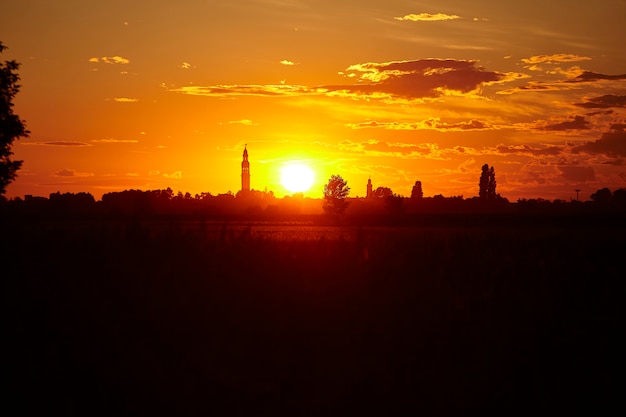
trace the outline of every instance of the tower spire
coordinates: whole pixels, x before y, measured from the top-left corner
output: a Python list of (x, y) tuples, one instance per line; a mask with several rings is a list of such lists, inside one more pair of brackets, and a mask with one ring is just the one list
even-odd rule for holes
[(250, 165), (248, 159), (247, 143), (244, 146), (242, 165), (241, 163), (242, 168), (241, 179), (241, 191), (250, 191)]

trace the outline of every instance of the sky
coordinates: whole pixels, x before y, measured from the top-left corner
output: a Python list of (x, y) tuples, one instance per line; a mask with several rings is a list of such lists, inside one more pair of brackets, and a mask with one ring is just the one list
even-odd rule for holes
[(236, 193), (241, 187), (241, 164), (244, 145), (248, 148), (252, 189), (273, 191), (278, 198), (290, 193), (281, 185), (280, 170), (294, 161), (312, 167), (316, 182), (305, 195), (318, 198), (331, 174), (341, 175), (351, 188), (351, 196), (365, 196), (367, 180), (408, 197), (415, 182), (421, 180), (424, 196), (477, 196), (481, 167), (486, 164), (495, 168), (498, 193), (514, 202), (521, 198), (574, 199), (579, 188), (581, 201), (601, 188), (617, 189), (626, 185), (626, 0), (568, 0), (509, 2), (490, 0), (443, 0), (432, 2), (398, 0), (247, 0), (227, 1), (205, 0), (23, 0), (0, 3), (0, 39), (7, 48), (0, 59), (20, 62), (21, 87), (13, 110), (24, 120), (31, 136), (13, 143), (14, 158), (24, 162), (16, 180), (8, 187), (6, 197), (47, 196), (53, 192), (90, 192), (99, 200), (103, 193), (128, 189), (171, 189), (184, 192)]

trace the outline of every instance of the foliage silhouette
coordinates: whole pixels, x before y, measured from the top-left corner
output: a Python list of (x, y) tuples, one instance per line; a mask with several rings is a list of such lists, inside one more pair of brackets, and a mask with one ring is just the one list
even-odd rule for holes
[[(6, 192), (6, 187), (15, 179), (23, 161), (15, 161), (11, 159), (12, 152), (11, 147), (14, 140), (24, 137), (28, 137), (29, 132), (26, 130), (24, 122), (14, 113), (12, 107), (14, 106), (13, 99), (19, 91), (20, 87), (18, 83), (20, 79), (18, 73), (19, 65), (16, 61), (12, 60), (0, 64), (0, 197)], [(0, 41), (0, 54), (7, 48)]]
[(607, 204), (611, 202), (613, 196), (611, 192), (608, 188), (604, 188), (597, 190), (595, 193), (591, 194), (590, 198), (594, 201), (601, 204)]
[(486, 201), (492, 201), (496, 199), (496, 186), (495, 171), (493, 167), (489, 167), (488, 164), (482, 165), (482, 170), (479, 182), (479, 197)]
[(394, 195), (393, 191), (388, 187), (384, 187), (380, 186), (382, 187), (377, 187), (374, 191), (373, 189), (372, 197), (375, 198), (384, 199), (388, 197), (390, 197)]
[(419, 200), (423, 198), (423, 194), (422, 185), (421, 181), (416, 181), (412, 189), (411, 195), (411, 199), (415, 200)]
[(350, 191), (350, 187), (348, 187), (347, 182), (339, 175), (331, 175), (331, 176), (328, 182), (324, 187), (323, 196), (324, 196), (323, 203), (323, 210), (328, 214), (343, 214), (347, 208), (349, 204), (347, 200)]

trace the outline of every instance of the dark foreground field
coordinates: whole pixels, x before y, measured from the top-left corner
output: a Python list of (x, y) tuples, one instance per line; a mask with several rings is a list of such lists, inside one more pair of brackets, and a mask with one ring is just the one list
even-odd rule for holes
[(466, 415), (603, 415), (623, 409), (622, 347), (626, 229), (623, 218), (594, 222), (508, 220), (495, 223), (462, 221), (457, 217), (403, 227), (349, 227), (294, 224), (268, 225), (163, 221), (6, 221), (3, 227), (2, 279), (5, 290), (5, 354), (3, 415), (74, 415), (262, 416), (393, 415), (455, 416)]

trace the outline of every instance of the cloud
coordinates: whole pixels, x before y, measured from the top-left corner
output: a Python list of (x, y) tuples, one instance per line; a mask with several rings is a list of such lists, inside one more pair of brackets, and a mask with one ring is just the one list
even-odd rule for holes
[(555, 54), (551, 55), (539, 55), (533, 56), (529, 58), (521, 59), (522, 62), (529, 65), (534, 65), (542, 63), (550, 64), (559, 63), (578, 62), (587, 60), (591, 60), (592, 58), (584, 56), (580, 56), (571, 54)]
[(391, 143), (372, 139), (365, 142), (353, 142), (349, 140), (344, 140), (339, 143), (339, 148), (343, 153), (348, 152), (362, 154), (366, 154), (370, 156), (391, 156), (400, 157), (404, 159), (413, 159), (421, 157), (427, 157), (430, 159), (442, 159), (445, 152), (451, 150), (441, 150), (437, 144), (427, 142), (418, 144), (408, 143)]
[(234, 96), (282, 96), (304, 94), (310, 93), (314, 91), (304, 86), (279, 84), (280, 85), (227, 85), (205, 86), (186, 86), (174, 89), (168, 91), (191, 95), (223, 97)]
[(427, 130), (450, 131), (482, 130), (493, 129), (493, 127), (485, 122), (474, 119), (466, 122), (449, 123), (443, 122), (438, 118), (431, 118), (416, 122), (386, 122), (370, 121), (359, 123), (345, 125), (348, 127), (353, 129), (372, 128), (381, 128), (393, 130)]
[(421, 21), (437, 21), (452, 20), (459, 19), (461, 16), (454, 15), (450, 15), (442, 13), (431, 14), (429, 13), (421, 13), (417, 14), (409, 14), (402, 17), (394, 17), (395, 20), (404, 21), (414, 21), (412, 22)]
[(573, 67), (566, 70), (560, 68), (556, 68), (552, 71), (547, 71), (550, 75), (560, 74), (565, 75), (568, 79), (548, 82), (536, 81), (532, 81), (525, 85), (506, 90), (498, 91), (497, 94), (509, 94), (526, 91), (564, 91), (577, 89), (581, 88), (580, 84), (587, 83), (591, 83), (607, 81), (617, 81), (626, 80), (626, 74), (613, 75), (601, 74), (583, 70), (578, 67)]
[(437, 97), (449, 90), (460, 93), (468, 93), (474, 91), (482, 84), (501, 80), (505, 74), (486, 71), (477, 65), (476, 61), (445, 59), (424, 59), (426, 60), (403, 61), (394, 61), (382, 63), (373, 63), (373, 62), (351, 65), (344, 74), (349, 77), (354, 74), (360, 79), (361, 83), (352, 85), (336, 86), (323, 86), (330, 91), (342, 90), (355, 93), (371, 94), (380, 93), (403, 98), (416, 98)]
[(95, 57), (89, 58), (89, 62), (95, 63), (116, 64), (129, 64), (130, 62), (129, 60), (120, 56), (114, 56), (108, 57), (104, 56), (106, 57)]
[(592, 142), (588, 142), (573, 149), (574, 153), (583, 152), (593, 154), (603, 154), (612, 157), (626, 157), (626, 132), (622, 124), (612, 125), (615, 129), (611, 131), (603, 133), (600, 138)]
[(574, 83), (583, 82), (593, 82), (603, 80), (626, 80), (626, 74), (612, 75), (601, 74), (588, 71), (584, 71), (584, 72), (573, 79), (566, 81)]
[(601, 108), (622, 107), (626, 107), (626, 95), (621, 96), (608, 94), (610, 95), (605, 95), (588, 99), (582, 103), (575, 103), (575, 105), (580, 107), (587, 108)]
[(365, 151), (373, 151), (377, 153), (390, 154), (395, 154), (408, 155), (414, 152), (418, 148), (414, 145), (404, 144), (392, 144), (385, 142), (375, 141), (371, 141), (366, 143), (362, 144)]
[(192, 68), (192, 65), (191, 64), (187, 62), (184, 62), (177, 67), (184, 69), (188, 69)]
[(138, 140), (130, 139), (111, 139), (108, 138), (104, 139), (95, 139), (90, 142), (99, 143), (136, 143), (140, 142)]
[(55, 174), (56, 176), (65, 177), (72, 177), (74, 176), (74, 172), (73, 170), (63, 169), (61, 170), (56, 172)]
[(281, 63), (279, 64), (287, 66), (292, 66), (297, 65), (293, 62), (288, 60), (283, 60), (279, 62)]
[(138, 99), (121, 97), (116, 97), (112, 99), (116, 102), (123, 103), (134, 103), (139, 101)]
[(65, 169), (66, 168), (56, 172), (54, 175), (58, 177), (90, 177), (94, 175), (93, 173), (88, 173), (78, 172), (74, 170), (70, 169)]
[(163, 176), (170, 179), (181, 179), (182, 177), (182, 171), (176, 171), (171, 174), (168, 174), (164, 173)]
[(532, 147), (528, 145), (507, 145), (501, 144), (495, 147), (498, 153), (505, 154), (525, 155), (532, 156), (556, 156), (561, 154), (563, 150), (562, 147), (553, 146), (541, 147)]
[(53, 141), (49, 142), (19, 142), (23, 145), (44, 146), (49, 146), (70, 147), (76, 147), (93, 146), (85, 142), (69, 141)]
[(566, 84), (568, 81), (545, 82), (537, 82), (531, 81), (525, 85), (519, 86), (511, 89), (501, 90), (496, 92), (496, 94), (503, 95), (525, 92), (543, 92), (566, 91), (573, 90), (577, 88), (572, 84)]
[(592, 181), (595, 180), (595, 172), (593, 167), (578, 166), (564, 166), (557, 166), (558, 170), (561, 171), (563, 177), (569, 181), (580, 182)]
[(255, 126), (259, 124), (257, 123), (255, 123), (248, 119), (243, 119), (239, 120), (229, 121), (228, 124), (239, 124), (247, 126)]
[(477, 65), (476, 61), (456, 60), (425, 59), (412, 61), (394, 61), (382, 63), (372, 62), (352, 65), (344, 72), (340, 73), (346, 77), (357, 79), (358, 83), (342, 85), (327, 85), (311, 87), (299, 85), (226, 85), (204, 86), (186, 86), (168, 90), (185, 94), (220, 97), (239, 96), (278, 96), (319, 95), (349, 97), (384, 98), (400, 98), (409, 99), (432, 98), (450, 93), (457, 94), (464, 94), (476, 91), (481, 85), (506, 80), (506, 74), (487, 71)]
[(584, 130), (590, 128), (590, 123), (582, 116), (575, 116), (573, 120), (570, 120), (562, 122), (551, 124), (546, 125), (541, 128), (544, 130), (554, 131), (577, 130)]

